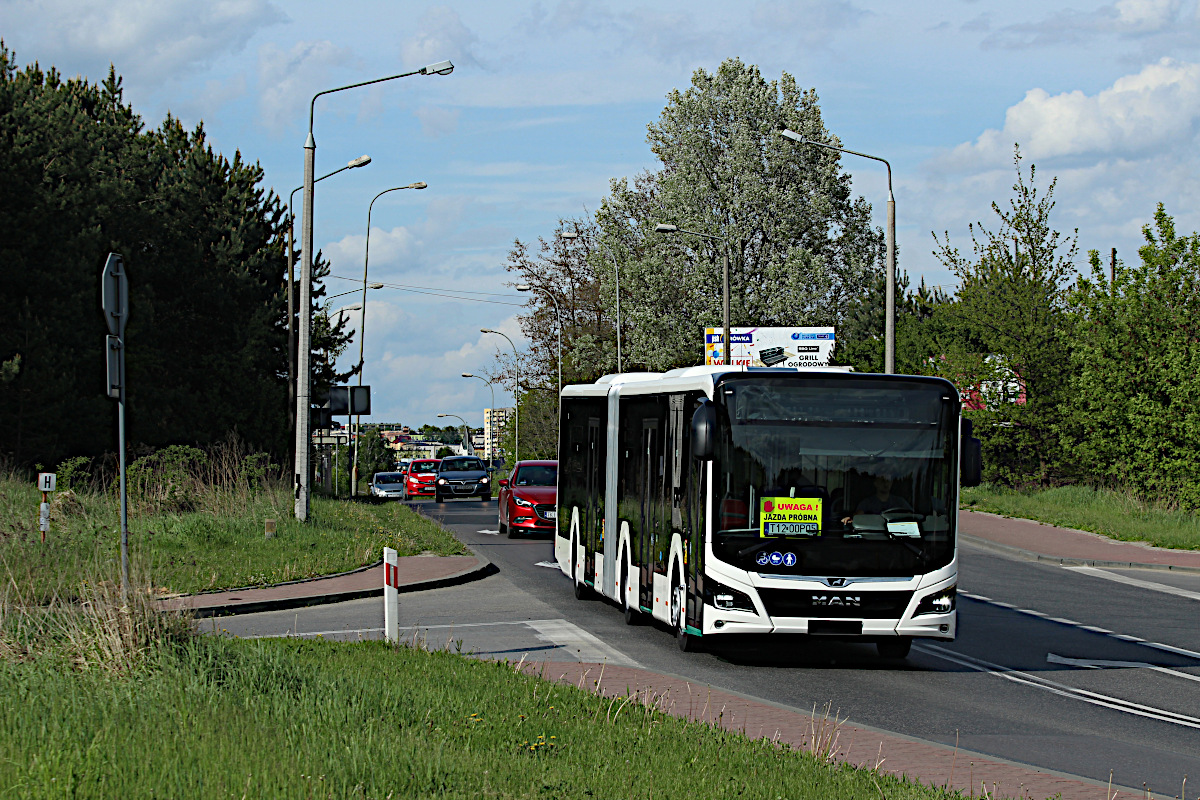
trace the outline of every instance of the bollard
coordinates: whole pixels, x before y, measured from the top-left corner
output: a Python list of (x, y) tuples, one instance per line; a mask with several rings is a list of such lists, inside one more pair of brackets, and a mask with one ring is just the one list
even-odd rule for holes
[(394, 549), (384, 547), (384, 627), (386, 640), (399, 643), (399, 617), (398, 568), (397, 553)]
[(264, 522), (264, 539), (271, 539), (275, 537), (276, 533), (276, 521), (273, 519), (266, 519)]

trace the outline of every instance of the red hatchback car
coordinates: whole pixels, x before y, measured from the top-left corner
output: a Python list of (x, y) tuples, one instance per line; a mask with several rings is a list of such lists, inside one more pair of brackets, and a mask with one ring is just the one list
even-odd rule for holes
[(436, 459), (415, 459), (410, 462), (406, 475), (404, 487), (404, 500), (409, 500), (418, 497), (435, 495), (435, 486), (436, 474), (440, 460)]
[(518, 461), (509, 479), (503, 479), (499, 482), (498, 513), (498, 527), (500, 532), (511, 538), (520, 532), (533, 533), (554, 533), (557, 523), (557, 478), (558, 462), (554, 460)]

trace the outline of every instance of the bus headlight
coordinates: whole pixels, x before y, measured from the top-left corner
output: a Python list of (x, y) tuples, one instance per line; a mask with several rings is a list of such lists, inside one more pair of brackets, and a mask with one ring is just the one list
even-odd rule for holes
[(707, 576), (704, 580), (705, 602), (721, 610), (736, 610), (757, 613), (752, 600), (746, 593), (720, 583)]
[(956, 606), (956, 586), (951, 586), (922, 598), (914, 613), (914, 617), (926, 614), (945, 614), (955, 610)]

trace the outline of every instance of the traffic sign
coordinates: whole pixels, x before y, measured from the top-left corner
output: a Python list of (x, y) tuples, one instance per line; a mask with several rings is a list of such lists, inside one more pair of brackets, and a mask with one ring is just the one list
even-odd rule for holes
[(110, 334), (123, 337), (128, 314), (128, 283), (124, 268), (123, 257), (117, 253), (110, 253), (103, 268), (101, 282), (101, 301), (106, 323)]
[(56, 473), (39, 473), (38, 478), (38, 489), (42, 492), (52, 492), (56, 490)]

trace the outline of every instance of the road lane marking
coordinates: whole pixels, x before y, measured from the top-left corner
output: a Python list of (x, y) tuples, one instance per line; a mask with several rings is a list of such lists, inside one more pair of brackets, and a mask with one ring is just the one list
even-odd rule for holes
[(478, 530), (477, 533), (488, 535), (499, 535), (499, 530), (491, 530), (485, 529), (483, 530)]
[(543, 561), (535, 562), (535, 566), (548, 568), (559, 569), (559, 565), (557, 561), (552, 561), (547, 560)]
[(1047, 653), (1047, 662), (1051, 663), (1095, 669), (1112, 668), (1129, 668), (1148, 669), (1184, 679), (1200, 682), (1200, 676), (1191, 674), (1144, 662), (1124, 661), (1096, 659), (1078, 659), (1060, 656), (1053, 653)]
[(935, 645), (922, 644), (913, 646), (919, 651), (977, 671), (995, 675), (1015, 683), (1039, 689), (1061, 696), (1082, 701), (1089, 704), (1134, 715), (1200, 730), (1200, 719), (1171, 711), (1143, 705), (1110, 696), (1073, 687), (987, 661), (956, 653)]
[(642, 668), (641, 664), (609, 645), (599, 638), (564, 619), (532, 621), (526, 624), (535, 630), (539, 639), (561, 646), (574, 655), (582, 662), (605, 662), (610, 664)]
[(262, 634), (238, 636), (236, 638), (249, 639), (272, 638), (298, 638), (321, 637), (334, 635), (371, 633), (384, 632), (382, 627), (374, 628), (346, 629), (299, 633), (289, 631), (279, 634)]
[(1086, 566), (1068, 566), (1063, 568), (1079, 573), (1136, 587), (1185, 598), (1200, 601), (1200, 593), (1114, 573), (1098, 568)]

